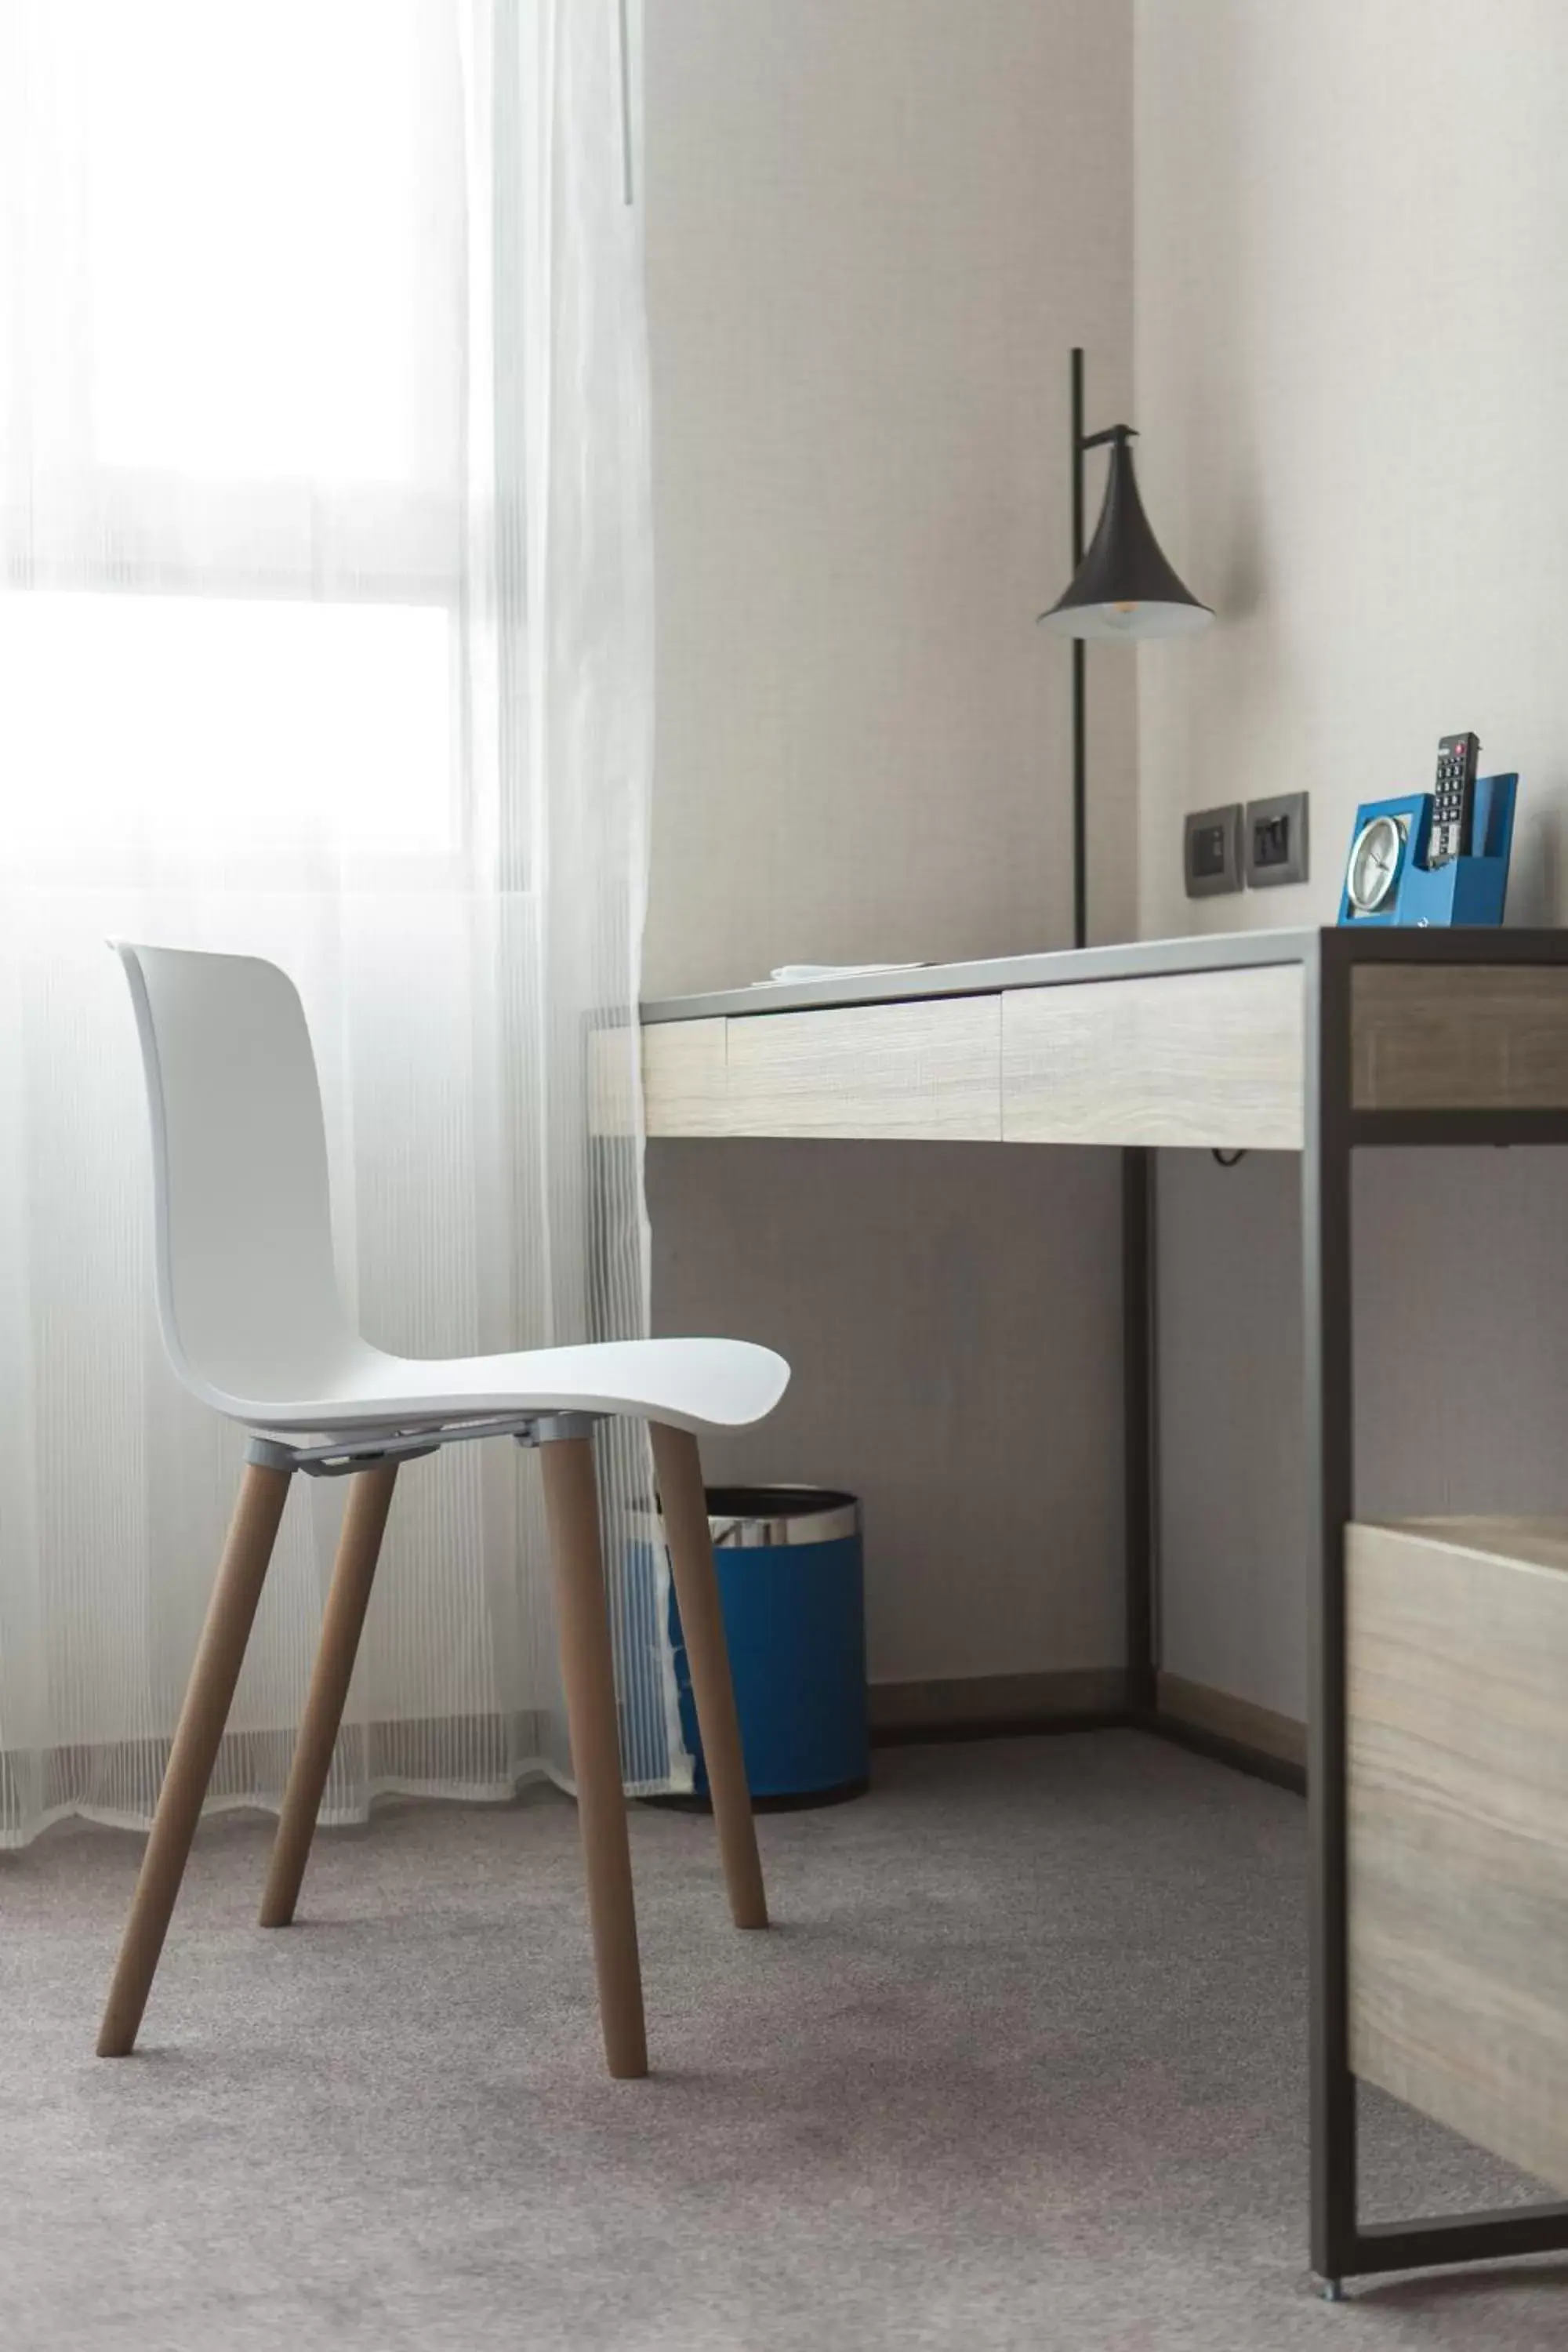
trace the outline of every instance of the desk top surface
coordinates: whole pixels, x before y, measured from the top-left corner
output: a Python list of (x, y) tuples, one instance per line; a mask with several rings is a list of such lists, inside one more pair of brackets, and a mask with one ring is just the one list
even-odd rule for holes
[(1393, 928), (1366, 926), (1237, 931), (826, 978), (806, 982), (761, 983), (731, 990), (647, 1001), (639, 1008), (643, 1023), (651, 1024), (901, 1002), (1131, 978), (1310, 962), (1326, 941), (1352, 960), (1427, 963), (1568, 961), (1568, 929)]
[(1152, 974), (1305, 961), (1320, 934), (1314, 929), (1210, 934), (1179, 940), (1126, 943), (826, 978), (805, 982), (762, 982), (735, 989), (644, 1002), (640, 1017), (649, 1023), (896, 1002)]

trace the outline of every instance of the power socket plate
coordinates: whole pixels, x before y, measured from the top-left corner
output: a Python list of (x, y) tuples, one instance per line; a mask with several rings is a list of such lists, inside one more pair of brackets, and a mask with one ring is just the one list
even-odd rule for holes
[(1237, 892), (1243, 887), (1241, 866), (1241, 803), (1231, 803), (1185, 815), (1184, 865), (1186, 895), (1191, 898)]
[(1252, 889), (1307, 881), (1309, 871), (1308, 793), (1300, 792), (1259, 799), (1247, 804), (1243, 829), (1247, 884)]

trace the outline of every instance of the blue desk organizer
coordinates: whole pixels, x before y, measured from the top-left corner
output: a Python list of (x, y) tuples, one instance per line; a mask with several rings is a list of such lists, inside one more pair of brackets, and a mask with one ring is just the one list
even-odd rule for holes
[(1432, 807), (1432, 793), (1418, 791), (1359, 806), (1352, 834), (1352, 846), (1370, 820), (1386, 814), (1401, 822), (1405, 841), (1395, 887), (1387, 904), (1370, 914), (1352, 910), (1347, 877), (1342, 890), (1339, 923), (1363, 926), (1494, 926), (1502, 923), (1507, 891), (1518, 780), (1516, 772), (1476, 779), (1472, 834), (1478, 850), (1431, 871), (1425, 865)]

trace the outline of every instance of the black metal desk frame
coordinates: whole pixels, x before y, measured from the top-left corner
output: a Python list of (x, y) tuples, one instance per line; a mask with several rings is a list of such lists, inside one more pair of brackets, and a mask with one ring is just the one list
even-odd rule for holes
[[(1309, 1718), (1310, 2263), (1333, 2300), (1347, 2279), (1568, 2251), (1568, 2202), (1546, 2201), (1498, 2210), (1363, 2224), (1359, 2210), (1356, 2078), (1351, 2067), (1345, 1532), (1354, 1515), (1355, 1443), (1352, 1234), (1353, 1156), (1358, 1146), (1568, 1144), (1568, 1110), (1357, 1111), (1352, 1100), (1352, 977), (1358, 963), (1494, 966), (1568, 965), (1568, 930), (1433, 929), (1348, 927), (1130, 944), (884, 977), (880, 974), (645, 1005), (645, 1022), (818, 1007), (1289, 962), (1303, 970), (1304, 1114), (1300, 1158), (1309, 1554)], [(1173, 1721), (1159, 1708), (1157, 1223), (1153, 1148), (1122, 1146), (1123, 1402), (1126, 1494), (1126, 1709), (1097, 1720), (1136, 1726), (1300, 1789), (1298, 1770)]]
[[(1568, 1144), (1568, 1111), (1357, 1112), (1351, 1104), (1351, 977), (1356, 962), (1431, 961), (1434, 934), (1390, 929), (1324, 931), (1305, 968), (1307, 1064), (1302, 1170), (1303, 1268), (1311, 1550), (1310, 1641), (1310, 1706), (1308, 1787), (1311, 1910), (1310, 2086), (1311, 2265), (1333, 2294), (1346, 2277), (1568, 2250), (1568, 2203), (1552, 2201), (1493, 2212), (1364, 2224), (1359, 2220), (1355, 2078), (1350, 2063), (1345, 1528), (1354, 1515), (1355, 1442), (1352, 1244), (1352, 1158), (1357, 1146)], [(1443, 962), (1487, 965), (1568, 963), (1568, 933), (1465, 930), (1440, 935)]]

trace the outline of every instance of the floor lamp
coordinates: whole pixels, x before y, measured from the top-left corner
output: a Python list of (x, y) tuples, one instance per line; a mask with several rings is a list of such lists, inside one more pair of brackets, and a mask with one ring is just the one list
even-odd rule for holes
[[(1073, 579), (1058, 604), (1038, 617), (1038, 625), (1073, 639), (1073, 875), (1075, 948), (1087, 945), (1086, 787), (1086, 639), (1131, 640), (1194, 633), (1212, 621), (1213, 612), (1193, 596), (1165, 559), (1152, 533), (1137, 487), (1130, 446), (1135, 429), (1121, 423), (1087, 436), (1084, 430), (1084, 352), (1074, 347), (1070, 358), (1070, 383)], [(1085, 453), (1102, 445), (1110, 448), (1105, 496), (1095, 534), (1084, 552)]]

